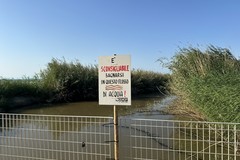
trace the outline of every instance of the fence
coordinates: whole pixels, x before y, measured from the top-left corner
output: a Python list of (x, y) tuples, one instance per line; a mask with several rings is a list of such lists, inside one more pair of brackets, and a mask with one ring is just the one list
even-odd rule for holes
[(103, 124), (107, 124), (112, 122), (112, 118), (104, 117), (89, 117), (67, 116), (32, 115), (22, 114), (0, 114), (0, 160), (24, 160), (28, 159), (35, 160), (99, 160), (105, 160), (111, 157), (112, 151), (111, 143), (106, 142), (111, 140), (111, 128), (103, 127)]
[(240, 124), (232, 123), (224, 123), (202, 122), (184, 121), (162, 120), (133, 119), (132, 119), (130, 121), (130, 125), (131, 155), (131, 159), (144, 160), (214, 160), (240, 160)]
[[(38, 160), (113, 160), (113, 129), (112, 118), (108, 117), (57, 116), (43, 115), (11, 114), (0, 114), (0, 160), (26, 160), (24, 159)], [(240, 124), (236, 123), (225, 123), (203, 122), (186, 121), (160, 120), (128, 118), (123, 117), (119, 119), (119, 130), (120, 160), (199, 160), (236, 160), (240, 159)]]

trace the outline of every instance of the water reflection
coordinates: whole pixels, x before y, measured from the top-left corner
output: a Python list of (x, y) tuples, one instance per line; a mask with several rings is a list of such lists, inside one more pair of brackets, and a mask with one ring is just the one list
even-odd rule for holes
[[(35, 114), (56, 115), (69, 115), (90, 116), (112, 116), (113, 114), (113, 106), (101, 106), (96, 102), (79, 102), (75, 103), (59, 104), (55, 105), (39, 106), (35, 108), (34, 107), (21, 111), (21, 113), (26, 114)], [(158, 97), (154, 97), (156, 98), (144, 98), (133, 100), (132, 101), (132, 105), (130, 106), (118, 106), (118, 111), (119, 115), (127, 115), (135, 113), (143, 109), (144, 110), (150, 110), (154, 107), (160, 106), (162, 98)]]

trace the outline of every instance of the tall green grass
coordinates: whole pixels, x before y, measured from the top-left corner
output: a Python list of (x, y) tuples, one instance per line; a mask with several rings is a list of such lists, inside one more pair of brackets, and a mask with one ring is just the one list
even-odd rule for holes
[(204, 114), (208, 120), (217, 121), (236, 122), (240, 122), (240, 96), (239, 92), (240, 88), (240, 63), (239, 59), (235, 58), (232, 54), (228, 49), (210, 46), (204, 51), (199, 50), (201, 49), (191, 47), (187, 48), (183, 48), (179, 50), (172, 60), (169, 67), (172, 72), (171, 90), (181, 98), (185, 105), (192, 106), (198, 111)]
[[(52, 59), (52, 61), (47, 65), (47, 69), (41, 71), (40, 75), (40, 79), (42, 80), (44, 88), (49, 88), (52, 92), (52, 99), (55, 101), (70, 101), (93, 100), (97, 100), (98, 96), (98, 69), (97, 65), (93, 65), (83, 66), (79, 61), (69, 62), (65, 61), (67, 60)], [(167, 87), (169, 76), (159, 73), (149, 71), (139, 70), (133, 70), (131, 75), (132, 85), (132, 95), (135, 96), (150, 94), (167, 94)]]
[(132, 92), (133, 96), (142, 95), (153, 94), (164, 95), (169, 93), (169, 83), (170, 75), (168, 74), (164, 74), (156, 72), (150, 71), (141, 70), (137, 69), (139, 70), (133, 70), (131, 75), (132, 87)]
[(39, 102), (44, 101), (47, 97), (48, 99), (48, 94), (47, 90), (43, 88), (41, 84), (39, 79), (31, 79), (25, 78), (23, 79), (16, 80), (10, 79), (12, 80), (6, 79), (1, 79), (0, 82), (0, 108), (6, 108), (11, 107), (12, 101), (14, 101), (13, 98), (18, 97), (29, 97), (33, 98), (37, 101)]
[(48, 88), (51, 92), (51, 97), (52, 101), (63, 102), (61, 101), (67, 102), (85, 100), (92, 100), (97, 99), (98, 95), (98, 69), (96, 65), (83, 66), (80, 62), (76, 61), (72, 62), (68, 62), (64, 59), (62, 60), (56, 59), (52, 59), (52, 61), (48, 63), (47, 68), (47, 69), (41, 71), (39, 75), (42, 81), (44, 88)]

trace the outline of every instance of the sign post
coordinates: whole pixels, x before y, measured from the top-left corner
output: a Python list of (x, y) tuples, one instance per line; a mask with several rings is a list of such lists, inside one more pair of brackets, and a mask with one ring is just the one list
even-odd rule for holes
[(118, 134), (119, 136), (118, 129), (118, 120), (117, 107), (118, 106), (114, 105), (114, 154), (115, 160), (119, 160), (119, 138)]
[(119, 160), (119, 145), (118, 140), (119, 142), (118, 133), (118, 122), (117, 105), (131, 105), (131, 60), (130, 55), (118, 55), (114, 54), (113, 56), (103, 56), (99, 57), (99, 66), (98, 70), (99, 76), (99, 104), (102, 105), (113, 105), (114, 107), (114, 152), (115, 160)]

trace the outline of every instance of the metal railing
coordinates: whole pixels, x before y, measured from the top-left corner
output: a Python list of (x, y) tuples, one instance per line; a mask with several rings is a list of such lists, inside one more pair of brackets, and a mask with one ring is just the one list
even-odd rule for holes
[[(64, 116), (56, 115), (11, 114), (0, 113), (0, 160), (92, 160), (113, 160), (113, 119), (109, 117)], [(199, 160), (240, 160), (240, 123), (235, 123), (200, 122), (190, 121), (158, 120), (150, 119), (141, 119), (120, 117), (119, 122), (119, 146), (120, 160)]]
[(107, 142), (112, 140), (111, 134), (112, 130), (110, 127), (103, 127), (104, 124), (112, 123), (112, 118), (106, 117), (92, 117), (45, 115), (14, 114), (0, 114), (0, 160), (24, 160), (28, 159), (35, 160), (102, 160), (110, 159), (112, 155), (112, 144)]
[(240, 160), (240, 124), (234, 123), (225, 123), (203, 122), (185, 121), (163, 120), (132, 119), (130, 120), (130, 124), (131, 158), (129, 159), (146, 160), (214, 160)]

